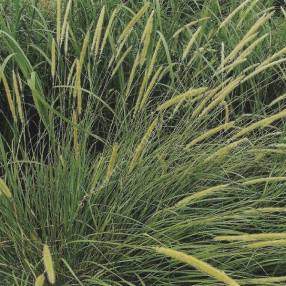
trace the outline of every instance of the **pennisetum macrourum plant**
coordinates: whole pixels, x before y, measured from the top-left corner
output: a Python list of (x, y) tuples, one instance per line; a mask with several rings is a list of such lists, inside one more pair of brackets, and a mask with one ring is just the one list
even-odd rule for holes
[(271, 1), (230, 1), (221, 4), (217, 1), (124, 1), (76, 1), (72, 0), (40, 1), (0, 1), (0, 58), (0, 111), (0, 277), (1, 285), (83, 285), (87, 286), (102, 285), (196, 285), (200, 286), (243, 285), (285, 285), (286, 203), (285, 91), (282, 86), (285, 75), (285, 42), (281, 41), (283, 24), (273, 11)]

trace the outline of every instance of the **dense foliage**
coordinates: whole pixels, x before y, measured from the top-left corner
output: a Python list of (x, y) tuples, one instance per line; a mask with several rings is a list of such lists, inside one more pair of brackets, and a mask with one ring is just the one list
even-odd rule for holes
[(286, 12), (282, 5), (273, 5), (273, 1), (247, 0), (243, 1), (195, 0), (142, 1), (90, 0), (0, 0), (0, 55), (1, 59), (0, 76), (0, 285), (87, 285), (194, 285), (198, 286), (243, 285), (286, 285), (286, 194), (286, 137), (285, 130), (286, 68)]

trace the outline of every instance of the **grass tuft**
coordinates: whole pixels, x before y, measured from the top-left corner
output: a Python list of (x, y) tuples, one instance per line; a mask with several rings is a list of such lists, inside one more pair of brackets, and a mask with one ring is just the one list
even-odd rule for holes
[(286, 279), (285, 229), (286, 141), (285, 117), (286, 113), (285, 62), (285, 9), (274, 10), (272, 0), (188, 1), (184, 0), (124, 1), (21, 0), (13, 1), (0, 0), (0, 123), (0, 285), (11, 286), (82, 285), (86, 286), (189, 285), (203, 286), (242, 285), (284, 286)]

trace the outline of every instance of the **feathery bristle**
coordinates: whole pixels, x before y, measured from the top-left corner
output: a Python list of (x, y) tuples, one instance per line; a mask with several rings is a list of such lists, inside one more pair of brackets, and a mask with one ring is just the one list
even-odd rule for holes
[(138, 52), (134, 60), (133, 64), (129, 77), (125, 93), (125, 97), (128, 97), (130, 93), (131, 87), (133, 83), (134, 78), (136, 73), (137, 68), (139, 65), (140, 56), (139, 52)]
[(100, 50), (100, 54), (102, 54), (108, 38), (110, 34), (111, 28), (112, 30), (113, 23), (116, 18), (117, 15), (119, 11), (119, 8), (115, 8), (117, 9), (113, 9), (115, 10), (113, 11), (111, 16), (104, 34)]
[(225, 146), (221, 148), (208, 157), (204, 160), (205, 163), (213, 161), (221, 160), (222, 159), (229, 154), (229, 153), (240, 145), (241, 145), (249, 141), (247, 138), (243, 138), (243, 139), (236, 141)]
[(115, 165), (118, 155), (119, 146), (118, 144), (114, 144), (112, 150), (112, 152), (110, 160), (108, 166), (106, 175), (106, 179), (104, 180), (109, 181), (113, 173)]
[(247, 0), (243, 2), (228, 15), (220, 25), (218, 29), (221, 29), (228, 24), (230, 20), (241, 10), (250, 2), (253, 0)]
[(199, 116), (200, 117), (202, 117), (207, 114), (216, 107), (222, 102), (224, 101), (226, 97), (234, 91), (234, 90), (240, 83), (243, 78), (243, 76), (241, 76), (233, 80), (224, 88), (221, 91), (214, 95), (215, 98), (205, 109), (204, 108)]
[(80, 54), (79, 61), (79, 72), (81, 73), (83, 65), (84, 65), (84, 61), (86, 56), (88, 47), (90, 34), (89, 31), (88, 31), (85, 36), (82, 47)]
[(76, 157), (77, 158), (79, 158), (80, 153), (80, 149), (78, 137), (78, 129), (77, 125), (78, 123), (78, 119), (77, 112), (75, 111), (73, 111), (72, 119), (73, 127), (73, 135), (74, 149)]
[(45, 276), (46, 275), (42, 274), (38, 276), (35, 281), (35, 286), (44, 286), (45, 282)]
[(56, 42), (54, 38), (52, 39), (51, 52), (51, 74), (53, 79), (55, 78), (56, 70)]
[(21, 98), (20, 89), (18, 84), (18, 80), (15, 72), (13, 69), (13, 75), (12, 73), (13, 79), (13, 87), (16, 99), (17, 107), (18, 112), (21, 123), (24, 124), (25, 118), (24, 119), (24, 114), (22, 106), (22, 102)]
[(257, 248), (272, 247), (270, 248), (277, 247), (286, 246), (286, 239), (281, 239), (277, 240), (263, 241), (262, 241), (251, 243), (247, 245), (248, 248), (257, 249)]
[(142, 51), (140, 55), (140, 65), (142, 66), (146, 60), (146, 56), (148, 51), (149, 46), (152, 32), (153, 26), (153, 20), (154, 12), (153, 10), (151, 14), (149, 17), (141, 38), (141, 43), (143, 43), (143, 46)]
[(214, 128), (208, 130), (204, 132), (204, 133), (193, 140), (186, 146), (186, 148), (190, 148), (190, 147), (199, 143), (204, 140), (209, 138), (214, 135), (220, 132), (221, 131), (225, 131), (229, 129), (234, 127), (234, 121), (232, 122), (226, 123), (218, 126)]
[(224, 272), (201, 260), (193, 256), (185, 254), (185, 253), (168, 248), (162, 247), (155, 247), (154, 250), (158, 253), (174, 259), (180, 262), (182, 262), (190, 265), (199, 271), (212, 277), (218, 281), (224, 283), (225, 285), (232, 286), (239, 286), (239, 284)]
[(192, 89), (182, 94), (176, 96), (157, 107), (157, 111), (163, 111), (181, 102), (191, 98), (194, 97), (198, 96), (206, 92), (209, 89), (206, 87), (201, 87), (203, 88)]
[(228, 78), (216, 87), (208, 91), (204, 97), (198, 105), (194, 110), (191, 116), (193, 119), (198, 117), (198, 116), (202, 111), (205, 107), (208, 102), (215, 96), (217, 96), (217, 93), (221, 91), (224, 87), (225, 88), (232, 78)]
[(286, 181), (286, 177), (265, 177), (267, 178), (262, 178), (252, 179), (242, 182), (242, 185), (247, 186), (258, 184), (265, 183), (271, 183), (280, 182), (284, 182)]
[(8, 198), (9, 199), (13, 198), (12, 197), (12, 193), (8, 187), (6, 183), (3, 179), (0, 178), (0, 194), (2, 194)]
[(74, 92), (74, 96), (77, 100), (77, 112), (78, 116), (80, 116), (82, 111), (82, 98), (81, 81), (81, 69), (79, 61), (77, 59), (76, 68), (75, 83)]
[(67, 55), (69, 46), (68, 47), (69, 41), (69, 30), (70, 28), (68, 24), (67, 25), (65, 34), (64, 43), (64, 54)]
[(95, 58), (96, 58), (99, 52), (99, 50), (102, 34), (103, 25), (105, 13), (105, 7), (104, 5), (100, 13), (95, 30), (93, 39), (91, 49), (93, 51)]
[(139, 109), (140, 110), (142, 110), (144, 107), (152, 90), (154, 87), (161, 79), (164, 75), (166, 71), (163, 66), (162, 66), (158, 68), (158, 69), (151, 80), (145, 92), (142, 97), (141, 103)]
[(105, 158), (101, 157), (100, 156), (99, 160), (96, 161), (94, 166), (93, 169), (93, 173), (91, 183), (91, 191), (93, 191), (96, 187), (100, 177), (100, 170), (102, 167), (104, 161), (103, 159)]
[(50, 283), (53, 284), (56, 282), (56, 275), (54, 269), (52, 257), (49, 247), (47, 244), (44, 244), (43, 251), (43, 258), (44, 262), (45, 270), (47, 274), (47, 277)]
[(62, 1), (60, 0), (56, 0), (56, 7), (57, 5), (56, 14), (56, 23), (57, 21), (56, 34), (57, 44), (60, 45), (61, 33), (61, 15), (62, 5)]
[(246, 10), (241, 13), (240, 18), (240, 19), (237, 25), (237, 30), (240, 27), (247, 17), (252, 10), (254, 9), (255, 5), (257, 5), (258, 1), (261, 1), (259, 0), (255, 0), (251, 3), (250, 4)]
[(125, 41), (131, 32), (134, 26), (138, 21), (144, 14), (147, 10), (149, 8), (150, 4), (149, 2), (146, 2), (143, 6), (138, 12), (130, 21), (126, 26), (123, 31), (120, 35), (118, 41), (118, 43), (126, 42)]
[[(142, 81), (136, 103), (134, 113), (136, 113), (139, 109), (142, 99), (145, 90), (149, 80), (153, 72), (154, 67), (157, 60), (157, 56), (161, 45), (161, 40), (159, 40), (156, 45), (152, 58), (149, 65), (148, 66), (145, 71), (143, 80)], [(139, 54), (138, 62), (139, 64), (140, 59), (140, 55)]]
[(111, 78), (115, 75), (122, 64), (127, 56), (129, 55), (132, 50), (133, 46), (131, 45), (123, 54), (118, 61), (112, 72), (111, 77)]
[(284, 58), (267, 64), (263, 64), (263, 63), (257, 66), (255, 70), (245, 77), (242, 82), (243, 83), (247, 81), (257, 75), (266, 70), (282, 63), (286, 62), (286, 58)]
[(129, 165), (129, 173), (131, 173), (133, 171), (137, 164), (149, 140), (152, 133), (156, 127), (158, 123), (158, 118), (157, 116), (147, 130), (138, 146), (137, 147), (134, 154), (132, 159)]
[(206, 20), (210, 19), (210, 17), (203, 17), (203, 18), (196, 20), (192, 21), (189, 23), (180, 28), (173, 34), (172, 38), (176, 38), (181, 32), (188, 28), (190, 28), (195, 25)]
[(265, 241), (281, 239), (286, 239), (286, 233), (258, 233), (254, 234), (250, 234), (234, 235), (217, 236), (215, 237), (214, 238), (215, 241), (242, 241), (246, 242), (253, 241)]
[(183, 59), (185, 59), (188, 55), (190, 51), (197, 39), (202, 29), (202, 27), (199, 27), (195, 33), (194, 33), (189, 42), (187, 46), (183, 52), (182, 60)]
[(0, 66), (0, 81), (2, 80), (6, 96), (8, 103), (9, 108), (12, 115), (13, 120), (16, 124), (18, 120), (17, 119), (16, 111), (14, 103), (10, 89), (8, 81), (4, 73), (4, 72)]
[(253, 131), (256, 129), (261, 128), (263, 128), (270, 125), (274, 122), (278, 120), (286, 117), (286, 109), (285, 109), (278, 113), (263, 119), (250, 125), (246, 127), (241, 129), (238, 133), (233, 136), (234, 139), (244, 136), (244, 135)]
[(68, 22), (69, 13), (71, 8), (72, 2), (74, 0), (69, 0), (66, 7), (65, 11), (65, 15), (64, 15), (62, 27), (61, 31), (60, 42), (60, 47), (62, 43), (67, 32)]
[(208, 188), (202, 191), (197, 192), (192, 195), (188, 196), (177, 202), (174, 206), (176, 208), (187, 206), (187, 205), (205, 197), (214, 193), (221, 191), (223, 191), (229, 187), (229, 184), (222, 184), (212, 187)]

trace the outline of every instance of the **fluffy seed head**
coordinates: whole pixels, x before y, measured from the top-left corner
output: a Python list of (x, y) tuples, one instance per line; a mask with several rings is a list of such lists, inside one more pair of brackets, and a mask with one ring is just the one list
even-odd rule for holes
[(43, 248), (43, 258), (44, 262), (45, 270), (47, 274), (47, 277), (50, 283), (53, 284), (55, 283), (56, 279), (56, 277), (53, 264), (52, 256), (48, 245), (46, 243)]
[(222, 282), (226, 285), (231, 286), (239, 286), (239, 284), (224, 272), (201, 260), (193, 256), (185, 254), (185, 253), (168, 248), (162, 247), (155, 247), (154, 250), (158, 253), (174, 259), (176, 260), (190, 265), (201, 272), (210, 276), (217, 280), (217, 281)]

